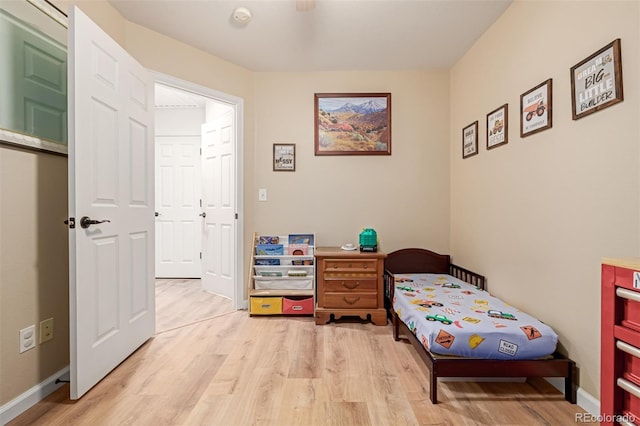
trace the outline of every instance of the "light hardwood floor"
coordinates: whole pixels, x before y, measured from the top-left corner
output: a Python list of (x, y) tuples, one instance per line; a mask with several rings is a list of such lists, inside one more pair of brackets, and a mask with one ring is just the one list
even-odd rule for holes
[[(393, 340), (391, 326), (377, 326), (359, 321), (344, 321), (316, 326), (312, 317), (250, 317), (246, 311), (234, 311), (158, 333), (80, 400), (75, 402), (68, 399), (68, 386), (62, 388), (13, 421), (10, 425), (363, 425), (574, 425), (576, 413), (585, 413), (578, 406), (569, 404), (557, 390), (542, 379), (528, 383), (491, 383), (445, 382), (439, 384), (439, 404), (433, 406), (428, 398), (428, 372), (410, 344)], [(168, 304), (170, 311), (176, 304)]]
[(231, 312), (233, 308), (230, 300), (214, 294), (203, 291), (200, 279), (156, 279), (156, 332), (161, 332), (225, 313)]

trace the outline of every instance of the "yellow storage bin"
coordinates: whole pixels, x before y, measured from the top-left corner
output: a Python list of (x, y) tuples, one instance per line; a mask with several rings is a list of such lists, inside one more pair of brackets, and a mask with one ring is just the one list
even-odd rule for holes
[(267, 315), (282, 314), (282, 297), (251, 297), (250, 314), (255, 315)]

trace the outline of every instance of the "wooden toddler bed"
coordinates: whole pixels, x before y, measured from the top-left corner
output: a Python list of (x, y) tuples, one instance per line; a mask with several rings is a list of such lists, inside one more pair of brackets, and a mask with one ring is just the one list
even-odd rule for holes
[[(438, 254), (428, 250), (416, 248), (407, 248), (390, 253), (385, 260), (385, 305), (392, 319), (394, 339), (399, 340), (401, 336), (411, 342), (430, 371), (430, 398), (433, 404), (437, 403), (437, 381), (439, 377), (561, 377), (565, 379), (565, 400), (576, 404), (575, 363), (556, 351), (542, 358), (528, 359), (499, 359), (475, 358), (437, 354), (427, 349), (424, 334), (421, 342), (415, 334), (417, 325), (411, 320), (409, 326), (403, 322), (394, 307), (396, 285), (400, 285), (403, 290), (421, 292), (415, 288), (405, 287), (404, 280), (411, 281), (405, 274), (443, 274), (438, 279), (447, 281), (446, 277), (451, 276), (452, 283), (445, 283), (452, 287), (454, 278), (460, 280), (460, 285), (464, 286), (468, 283), (485, 291), (485, 278), (480, 275), (450, 263), (450, 256)], [(433, 305), (442, 308), (443, 304), (425, 300), (416, 300), (427, 314), (426, 319), (438, 325), (447, 324), (453, 326), (451, 320), (445, 316), (432, 311)], [(422, 297), (431, 290), (435, 291), (435, 287), (417, 295)], [(446, 314), (446, 307), (436, 311)], [(505, 318), (510, 319), (509, 314), (505, 313)], [(549, 352), (556, 350), (554, 345)], [(412, 298), (416, 294), (408, 293)], [(406, 284), (413, 285), (413, 281)], [(520, 315), (527, 315), (518, 311)], [(547, 327), (541, 323), (540, 327)], [(454, 294), (447, 297), (456, 297)]]

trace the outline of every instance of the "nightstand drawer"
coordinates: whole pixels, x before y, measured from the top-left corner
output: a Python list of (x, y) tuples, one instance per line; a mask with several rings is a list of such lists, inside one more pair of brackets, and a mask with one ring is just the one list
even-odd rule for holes
[(336, 271), (343, 271), (347, 272), (358, 271), (370, 271), (374, 273), (377, 271), (377, 259), (326, 259), (324, 262), (324, 269), (325, 273), (330, 273)]
[(324, 292), (376, 292), (378, 283), (375, 277), (372, 279), (327, 279), (324, 283)]
[(325, 308), (353, 309), (374, 308), (378, 308), (377, 293), (325, 293), (324, 300), (325, 304)]

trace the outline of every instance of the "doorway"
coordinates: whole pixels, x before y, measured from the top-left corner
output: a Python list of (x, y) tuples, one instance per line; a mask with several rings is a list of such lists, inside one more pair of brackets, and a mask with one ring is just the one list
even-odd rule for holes
[[(155, 74), (156, 191), (156, 283), (158, 291), (165, 292), (170, 287), (176, 294), (197, 289), (205, 301), (220, 296), (227, 297), (233, 309), (241, 309), (243, 304), (242, 245), (241, 160), (243, 104), (241, 99), (168, 76)], [(234, 136), (227, 140), (231, 146), (223, 162), (212, 161), (210, 129), (222, 122), (231, 123), (232, 129), (219, 128), (219, 134)], [(212, 176), (212, 169), (225, 169), (225, 177), (233, 172), (230, 181)], [(226, 193), (230, 200), (212, 201), (211, 194)], [(226, 187), (221, 191), (211, 182), (222, 181)], [(207, 316), (207, 309), (202, 309), (203, 317)], [(219, 205), (229, 207), (222, 210)]]

